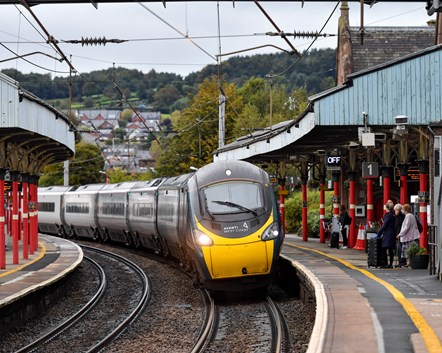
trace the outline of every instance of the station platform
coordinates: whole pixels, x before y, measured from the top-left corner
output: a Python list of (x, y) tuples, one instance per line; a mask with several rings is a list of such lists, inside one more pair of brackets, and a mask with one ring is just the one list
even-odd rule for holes
[(316, 317), (313, 333), (307, 352), (335, 352), (344, 353), (348, 352), (375, 353), (404, 352), (417, 353), (442, 353), (442, 284), (436, 276), (429, 276), (429, 270), (418, 270), (407, 268), (367, 268), (367, 253), (363, 250), (329, 248), (327, 243), (321, 243), (315, 238), (303, 241), (301, 237), (287, 234), (281, 256), (290, 261), (309, 278), (314, 287), (316, 302)]
[[(8, 324), (17, 321), (30, 319), (22, 315), (27, 315), (38, 314), (38, 310), (43, 306), (49, 305), (51, 301), (48, 293), (48, 289), (55, 286), (64, 279), (81, 264), (83, 257), (83, 252), (79, 246), (65, 239), (39, 234), (38, 249), (27, 259), (22, 259), (22, 250), (20, 245), (19, 254), (19, 264), (13, 264), (12, 240), (8, 236), (6, 242), (7, 246), (6, 257), (6, 269), (0, 270), (0, 303), (1, 323)], [(32, 295), (36, 305), (39, 308), (25, 308), (28, 304), (20, 303), (21, 300)], [(44, 292), (40, 297), (38, 292)], [(24, 312), (19, 314), (18, 310)], [(6, 318), (8, 315), (13, 317)]]

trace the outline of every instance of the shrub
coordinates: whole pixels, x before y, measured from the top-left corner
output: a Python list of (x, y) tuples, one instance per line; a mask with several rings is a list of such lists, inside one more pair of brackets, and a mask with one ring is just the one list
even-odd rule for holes
[[(285, 199), (285, 210), (286, 232), (291, 233), (302, 234), (302, 191), (297, 191)], [(320, 224), (319, 205), (320, 195), (319, 191), (309, 191), (308, 196), (308, 209), (307, 214), (308, 236), (311, 237), (318, 237), (319, 235)], [(331, 193), (326, 191), (326, 210), (332, 207), (331, 197), (327, 197), (327, 193)]]
[(409, 258), (415, 255), (424, 255), (428, 254), (427, 248), (421, 247), (415, 242), (414, 242), (407, 248), (406, 252)]

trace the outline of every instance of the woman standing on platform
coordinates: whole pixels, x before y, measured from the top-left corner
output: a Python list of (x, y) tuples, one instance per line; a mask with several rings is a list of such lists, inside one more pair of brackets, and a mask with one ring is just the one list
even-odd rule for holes
[[(402, 212), (402, 205), (399, 203), (394, 206), (395, 218), (395, 231), (396, 236), (400, 233), (401, 229), (405, 216)], [(396, 249), (398, 260), (398, 267), (402, 267), (407, 264), (406, 263), (406, 259), (402, 255), (402, 244), (399, 238), (397, 238), (397, 249)]]
[(414, 242), (419, 239), (420, 235), (417, 225), (415, 217), (413, 213), (411, 213), (411, 206), (408, 204), (404, 204), (402, 212), (403, 212), (405, 216), (400, 233), (396, 236), (400, 239), (402, 248), (402, 257), (408, 259), (406, 252), (407, 248)]
[(385, 206), (387, 212), (384, 216), (383, 221), (383, 225), (379, 230), (377, 234), (378, 238), (382, 236), (382, 258), (384, 266), (389, 268), (393, 268), (394, 254), (394, 250), (396, 246), (396, 238), (395, 219), (393, 210), (394, 206), (393, 202), (390, 200), (388, 200)]

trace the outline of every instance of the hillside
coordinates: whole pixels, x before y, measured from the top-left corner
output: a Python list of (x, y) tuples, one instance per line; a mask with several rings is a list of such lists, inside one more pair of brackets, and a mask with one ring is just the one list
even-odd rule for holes
[[(74, 77), (71, 81), (73, 89), (73, 107), (83, 108), (104, 107), (111, 109), (122, 108), (124, 104), (124, 99), (128, 99), (138, 106), (143, 106), (163, 113), (167, 113), (184, 108), (187, 104), (187, 96), (195, 94), (198, 90), (198, 85), (210, 77), (218, 74), (218, 67), (214, 65), (209, 65), (200, 71), (184, 77), (173, 73), (157, 72), (153, 70), (147, 73), (123, 68), (109, 69), (91, 72)], [(244, 57), (233, 57), (221, 63), (220, 72), (225, 81), (241, 86), (252, 77), (266, 77), (270, 72), (273, 76), (273, 84), (283, 84), (288, 92), (298, 88), (305, 87), (310, 95), (334, 86), (336, 56), (334, 48), (309, 51), (299, 62), (295, 56), (290, 56), (285, 53), (255, 55)], [(62, 109), (67, 109), (70, 83), (67, 78), (61, 77), (51, 78), (50, 74), (40, 74), (34, 73), (24, 74), (14, 69), (6, 69), (1, 72), (20, 82), (21, 87), (31, 92), (44, 100), (49, 101), (56, 107)]]

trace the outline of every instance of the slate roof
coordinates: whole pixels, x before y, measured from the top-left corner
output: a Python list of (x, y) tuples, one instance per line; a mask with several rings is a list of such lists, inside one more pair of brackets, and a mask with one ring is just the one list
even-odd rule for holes
[(350, 27), (350, 31), (353, 51), (354, 73), (404, 56), (435, 45), (435, 26), (407, 27), (365, 27), (363, 39), (363, 44), (361, 44), (361, 38), (359, 34), (359, 27)]

